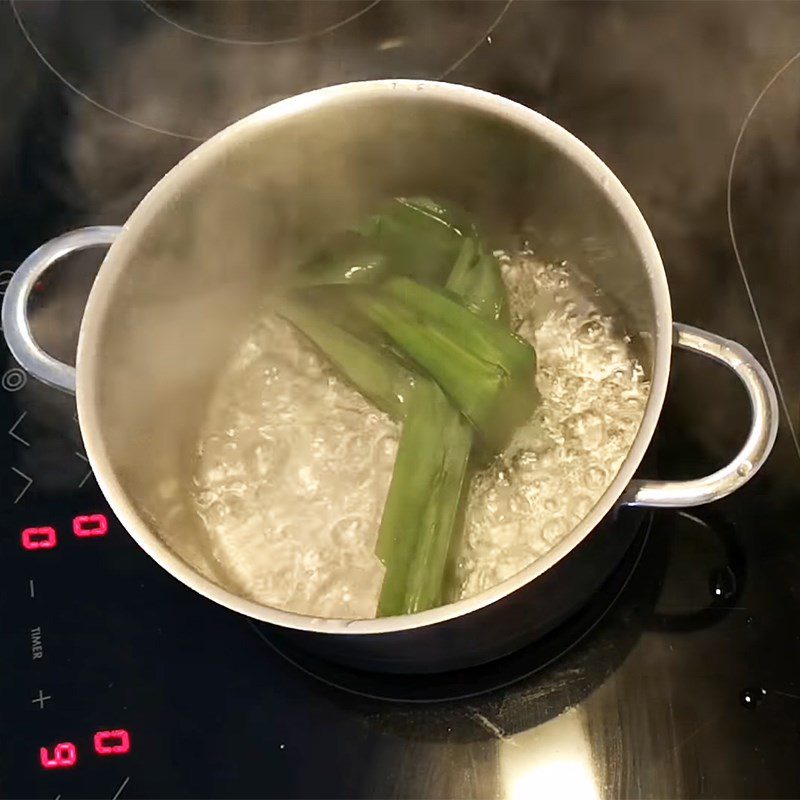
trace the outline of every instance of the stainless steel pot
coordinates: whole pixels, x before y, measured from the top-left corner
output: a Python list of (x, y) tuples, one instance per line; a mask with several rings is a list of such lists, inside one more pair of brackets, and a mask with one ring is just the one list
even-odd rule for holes
[[(228, 608), (287, 630), (303, 645), (342, 662), (388, 671), (436, 671), (488, 661), (547, 631), (586, 601), (622, 557), (632, 537), (614, 522), (622, 506), (689, 506), (709, 502), (740, 488), (764, 462), (776, 437), (777, 411), (775, 392), (764, 370), (741, 345), (672, 321), (668, 286), (656, 244), (638, 208), (616, 177), (589, 149), (562, 128), (532, 110), (480, 90), (442, 83), (399, 80), (356, 83), (310, 92), (262, 109), (215, 135), (170, 171), (145, 197), (123, 227), (96, 227), (71, 232), (40, 247), (18, 268), (6, 292), (2, 315), (4, 332), (13, 356), (37, 379), (76, 395), (81, 430), (94, 475), (117, 517), (146, 552), (181, 582)], [(183, 490), (207, 398), (220, 367), (277, 272), (288, 267), (332, 231), (373, 207), (381, 197), (421, 193), (454, 201), (476, 214), (499, 245), (523, 234), (544, 258), (569, 259), (592, 277), (624, 309), (630, 329), (640, 331), (641, 356), (653, 384), (641, 426), (624, 464), (598, 503), (564, 541), (519, 574), (473, 598), (412, 616), (350, 621), (313, 618), (261, 605), (224, 589), (199, 545), (204, 535)], [(703, 354), (731, 368), (741, 380), (751, 400), (752, 422), (744, 447), (730, 464), (707, 477), (677, 482), (634, 479), (662, 410), (673, 345)], [(75, 370), (45, 354), (33, 339), (27, 316), (27, 299), (38, 276), (71, 251), (110, 243), (110, 248), (93, 286), (82, 322)], [(181, 542), (181, 557), (166, 542)]]

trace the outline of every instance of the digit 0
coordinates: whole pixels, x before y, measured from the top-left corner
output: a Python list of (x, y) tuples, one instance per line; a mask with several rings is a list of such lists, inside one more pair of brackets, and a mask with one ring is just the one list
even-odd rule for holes
[(69, 742), (58, 743), (54, 748), (52, 758), (45, 747), (40, 747), (40, 760), (41, 764), (45, 769), (68, 768), (73, 767), (77, 761), (77, 751), (75, 745)]
[(76, 536), (81, 537), (89, 537), (102, 536), (106, 534), (108, 530), (108, 524), (106, 516), (102, 514), (93, 514), (89, 515), (82, 515), (76, 516), (73, 520), (73, 531)]
[(24, 529), (21, 534), (21, 543), (24, 549), (28, 550), (51, 549), (55, 547), (57, 543), (57, 537), (55, 528), (48, 526), (42, 527), (32, 527)]
[(122, 728), (117, 730), (99, 731), (94, 734), (94, 743), (95, 751), (100, 755), (124, 754), (130, 752), (130, 738), (128, 732)]

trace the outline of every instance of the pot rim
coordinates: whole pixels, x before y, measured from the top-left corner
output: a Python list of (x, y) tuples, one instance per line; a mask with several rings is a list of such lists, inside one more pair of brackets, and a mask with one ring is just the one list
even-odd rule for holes
[[(530, 108), (481, 89), (435, 81), (383, 79), (335, 85), (290, 97), (255, 112), (225, 128), (182, 159), (147, 194), (130, 216), (105, 258), (91, 290), (80, 329), (77, 357), (77, 408), (86, 452), (98, 483), (113, 512), (137, 543), (165, 570), (201, 595), (246, 616), (292, 629), (323, 633), (355, 635), (392, 633), (439, 624), (490, 605), (537, 578), (574, 550), (616, 504), (638, 467), (652, 438), (663, 404), (670, 366), (672, 337), (672, 318), (669, 291), (661, 257), (646, 221), (628, 191), (599, 157), (567, 130)], [(99, 398), (93, 387), (98, 385), (99, 349), (95, 344), (105, 322), (114, 288), (150, 221), (162, 212), (168, 200), (194, 174), (236, 146), (240, 136), (255, 127), (267, 127), (277, 121), (299, 116), (321, 106), (355, 99), (366, 100), (423, 92), (434, 99), (479, 110), (528, 131), (565, 155), (593, 181), (617, 211), (630, 232), (646, 270), (655, 308), (654, 362), (650, 392), (640, 427), (625, 459), (610, 485), (584, 519), (557, 545), (526, 568), (497, 585), (469, 598), (416, 614), (382, 618), (347, 620), (314, 617), (270, 607), (234, 594), (198, 572), (169, 548), (134, 508), (114, 474), (98, 425)]]

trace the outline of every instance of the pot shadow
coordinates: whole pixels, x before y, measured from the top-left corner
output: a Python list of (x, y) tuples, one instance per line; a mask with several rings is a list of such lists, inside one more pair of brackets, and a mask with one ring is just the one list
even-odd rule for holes
[[(747, 572), (745, 556), (734, 526), (717, 512), (702, 511), (694, 513), (681, 511), (631, 515), (641, 527), (621, 564), (589, 602), (555, 631), (503, 659), (479, 667), (433, 675), (390, 675), (366, 672), (330, 663), (300, 650), (272, 627), (251, 621), (252, 628), (270, 648), (306, 675), (325, 696), (346, 712), (364, 717), (365, 723), (379, 732), (414, 741), (471, 743), (507, 737), (547, 722), (588, 697), (619, 669), (644, 632), (688, 633), (716, 625), (735, 607), (744, 587)], [(675, 563), (676, 542), (705, 542), (707, 557), (691, 566), (689, 577), (680, 558)], [(676, 606), (668, 597), (686, 589), (693, 584), (689, 599)], [(697, 596), (697, 586), (704, 586), (704, 596)]]

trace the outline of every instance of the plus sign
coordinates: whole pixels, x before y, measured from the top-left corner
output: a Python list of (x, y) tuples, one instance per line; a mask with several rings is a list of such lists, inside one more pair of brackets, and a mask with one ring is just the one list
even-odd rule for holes
[(44, 695), (41, 689), (39, 691), (39, 696), (31, 701), (33, 703), (38, 703), (40, 709), (43, 709), (46, 700), (52, 699), (51, 696)]

